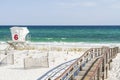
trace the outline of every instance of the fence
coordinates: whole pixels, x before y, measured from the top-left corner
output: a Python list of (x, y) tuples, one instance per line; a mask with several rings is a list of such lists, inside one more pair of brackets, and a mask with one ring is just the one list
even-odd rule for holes
[(12, 54), (10, 54), (8, 55), (0, 61), (0, 65), (3, 65), (14, 64), (14, 55)]
[(45, 67), (49, 67), (48, 57), (48, 53), (44, 53), (44, 56), (42, 56), (38, 58), (39, 57), (35, 58), (30, 58), (32, 57), (28, 58), (25, 58), (24, 61), (24, 68), (28, 69), (26, 68), (32, 68)]

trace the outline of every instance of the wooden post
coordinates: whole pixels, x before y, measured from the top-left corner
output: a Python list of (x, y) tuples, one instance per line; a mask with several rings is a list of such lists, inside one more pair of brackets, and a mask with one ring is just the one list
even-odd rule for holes
[(79, 71), (82, 71), (82, 64), (79, 69)]
[(106, 66), (105, 70), (106, 68), (105, 73), (105, 78), (107, 79), (108, 72), (108, 68)]
[(12, 64), (14, 64), (14, 54), (12, 54)]
[(24, 69), (26, 69), (26, 66), (25, 59), (23, 60), (24, 62)]
[(102, 65), (102, 80), (104, 80), (104, 60), (103, 58)]
[(104, 74), (103, 72), (102, 79), (103, 80), (104, 80)]
[(100, 80), (100, 68), (98, 68), (97, 73), (97, 80)]
[(111, 68), (110, 63), (112, 62), (109, 62), (108, 64), (109, 68), (110, 71)]
[(74, 80), (74, 76), (72, 75), (70, 79), (70, 80)]

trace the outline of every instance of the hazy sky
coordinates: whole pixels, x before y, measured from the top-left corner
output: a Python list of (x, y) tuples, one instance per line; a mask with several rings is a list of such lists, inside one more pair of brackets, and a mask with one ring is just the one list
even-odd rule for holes
[(120, 0), (0, 0), (0, 24), (3, 25), (15, 24), (16, 25), (46, 25), (53, 24), (57, 25), (62, 24), (62, 25), (66, 24), (71, 25), (92, 25), (102, 25), (106, 24), (111, 25), (120, 25)]

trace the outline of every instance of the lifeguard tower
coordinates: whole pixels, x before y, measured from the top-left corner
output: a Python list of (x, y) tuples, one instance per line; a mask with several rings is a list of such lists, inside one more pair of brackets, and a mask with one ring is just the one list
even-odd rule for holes
[(25, 47), (26, 43), (26, 36), (28, 35), (29, 31), (27, 28), (28, 27), (11, 27), (10, 29), (12, 37), (12, 41), (8, 41), (8, 43), (12, 48), (16, 49), (20, 49)]

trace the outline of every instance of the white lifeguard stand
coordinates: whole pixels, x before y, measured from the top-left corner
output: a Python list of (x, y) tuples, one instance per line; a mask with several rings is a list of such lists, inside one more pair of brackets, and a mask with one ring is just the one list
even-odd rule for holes
[(29, 32), (30, 31), (26, 28), (28, 27), (11, 27), (10, 29), (12, 37), (12, 41), (8, 41), (8, 45), (9, 43), (11, 47), (12, 46), (14, 48), (21, 48), (25, 47), (26, 39), (26, 37)]
[(25, 42), (26, 41), (26, 37), (29, 32), (27, 28), (28, 27), (13, 27), (11, 28), (10, 28), (13, 42)]

